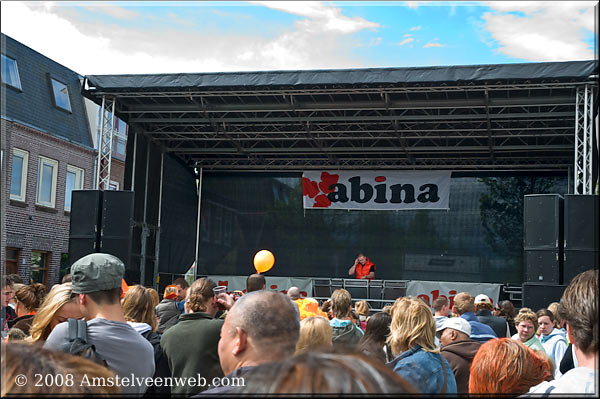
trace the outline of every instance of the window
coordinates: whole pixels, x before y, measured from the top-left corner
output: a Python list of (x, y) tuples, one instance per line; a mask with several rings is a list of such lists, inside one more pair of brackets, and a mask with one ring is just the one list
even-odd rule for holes
[(6, 258), (5, 263), (6, 269), (5, 269), (7, 274), (18, 274), (18, 268), (19, 254), (20, 250), (17, 248), (12, 248), (6, 247)]
[(55, 207), (56, 187), (58, 163), (57, 161), (41, 156), (39, 158), (38, 178), (37, 187), (37, 197), (36, 204), (53, 208)]
[(2, 73), (2, 82), (17, 89), (21, 90), (21, 86), (19, 74), (16, 60), (3, 54), (1, 55)]
[(67, 85), (51, 77), (52, 86), (54, 97), (55, 104), (56, 106), (69, 112), (71, 112), (71, 108), (69, 96), (68, 89)]
[(119, 135), (117, 138), (116, 153), (121, 156), (125, 156), (126, 154), (126, 138), (123, 137)]
[(67, 164), (66, 186), (65, 199), (65, 205), (64, 210), (68, 211), (72, 210), (71, 209), (72, 190), (79, 190), (83, 189), (84, 175), (84, 170)]
[(30, 267), (30, 280), (34, 283), (39, 283), (47, 285), (48, 264), (49, 264), (50, 253), (37, 251), (32, 251)]
[(28, 152), (17, 148), (13, 148), (13, 156), (12, 169), (11, 184), (10, 199), (25, 202), (26, 190), (27, 173), (28, 159)]
[(109, 182), (109, 186), (108, 188), (109, 190), (118, 191), (120, 186), (119, 183), (120, 182), (116, 182), (111, 180)]

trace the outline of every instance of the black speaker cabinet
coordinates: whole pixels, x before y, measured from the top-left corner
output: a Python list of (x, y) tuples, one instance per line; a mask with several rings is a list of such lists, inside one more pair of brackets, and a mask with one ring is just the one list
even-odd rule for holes
[(103, 196), (103, 192), (99, 190), (73, 190), (72, 195), (70, 218), (69, 249), (69, 264), (72, 264), (82, 257), (94, 252), (98, 252), (100, 247), (100, 242), (99, 238), (101, 222), (101, 215), (102, 209), (101, 204)]
[(599, 251), (591, 251), (567, 249), (564, 253), (563, 278), (562, 284), (568, 285), (575, 276), (590, 269), (599, 269)]
[(563, 197), (557, 194), (533, 194), (524, 196), (524, 249), (562, 248), (563, 240)]
[(561, 271), (562, 255), (557, 249), (549, 249), (533, 250), (529, 249), (525, 251), (525, 281), (532, 283), (559, 284), (561, 280)]
[(522, 288), (522, 303), (523, 307), (527, 307), (532, 309), (535, 312), (543, 308), (547, 308), (550, 303), (555, 302), (559, 302), (567, 285), (530, 283), (523, 283)]
[(564, 201), (564, 249), (575, 249), (589, 251), (598, 250), (599, 228), (599, 218), (598, 205), (599, 197), (596, 195), (566, 195)]
[(131, 234), (133, 222), (132, 217), (133, 217), (134, 193), (131, 191), (116, 191), (108, 190), (104, 191), (102, 213), (102, 225), (100, 245), (101, 252), (111, 254), (119, 258), (125, 264), (126, 270), (126, 276), (133, 266), (131, 260)]

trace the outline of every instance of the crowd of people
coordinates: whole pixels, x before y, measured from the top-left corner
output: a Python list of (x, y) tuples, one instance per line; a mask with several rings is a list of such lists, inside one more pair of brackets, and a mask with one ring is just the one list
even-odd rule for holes
[(24, 285), (16, 275), (2, 280), (3, 381), (1, 395), (86, 394), (102, 395), (133, 394), (138, 396), (169, 395), (196, 397), (230, 394), (405, 394), (409, 395), (506, 394), (530, 396), (545, 395), (598, 394), (598, 270), (589, 270), (573, 278), (559, 302), (537, 311), (523, 307), (517, 312), (509, 300), (496, 305), (484, 294), (457, 293), (451, 305), (442, 295), (430, 306), (420, 298), (402, 297), (380, 311), (372, 311), (367, 301), (354, 301), (346, 289), (337, 289), (321, 304), (314, 298), (302, 298), (297, 287), (289, 287), (286, 294), (267, 290), (264, 275), (249, 275), (245, 293), (234, 296), (220, 291), (214, 281), (204, 277), (190, 283), (180, 278), (164, 289), (161, 300), (156, 290), (138, 285), (123, 287), (124, 264), (112, 255), (97, 253), (86, 256), (72, 264), (70, 278), (48, 291), (40, 284)]

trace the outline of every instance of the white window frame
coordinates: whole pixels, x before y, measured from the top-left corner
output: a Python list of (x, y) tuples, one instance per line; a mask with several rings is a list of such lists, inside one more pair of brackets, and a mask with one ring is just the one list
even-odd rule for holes
[[(14, 163), (14, 157), (15, 155), (19, 156), (23, 158), (23, 165), (21, 173), (21, 187), (20, 193), (18, 196), (11, 193), (9, 199), (18, 201), (25, 202), (26, 198), (26, 186), (27, 182), (28, 162), (29, 153), (27, 151), (14, 147), (13, 148), (13, 165)], [(13, 171), (11, 168), (11, 180), (10, 187), (12, 190), (12, 181)], [(12, 169), (12, 163), (11, 166)]]
[[(51, 208), (55, 208), (56, 196), (57, 177), (58, 169), (58, 161), (43, 156), (39, 156), (38, 169), (37, 189), (36, 200), (36, 204), (39, 205)], [(53, 167), (52, 181), (51, 188), (51, 202), (43, 202), (40, 198), (40, 192), (42, 185), (43, 174), (42, 171), (44, 165), (49, 165)]]
[(9, 63), (9, 59), (10, 60), (14, 62), (14, 69), (16, 77), (17, 82), (17, 86), (13, 85), (12, 83), (7, 81), (7, 77), (3, 74), (2, 75), (2, 83), (6, 84), (6, 85), (22, 91), (22, 89), (19, 72), (18, 69), (18, 65), (17, 60), (5, 54), (1, 54), (2, 58), (2, 63), (5, 64), (6, 62), (7, 67), (10, 67)]
[[(71, 172), (75, 174), (75, 182), (73, 190), (82, 190), (84, 185), (85, 170), (81, 168), (71, 165), (67, 164), (67, 174), (65, 177), (65, 198), (64, 211), (70, 211), (72, 207), (67, 207), (67, 201), (66, 201), (68, 193), (67, 190), (67, 185), (66, 185), (68, 173)], [(72, 195), (72, 190), (70, 194)]]
[[(50, 75), (50, 80), (53, 98), (55, 107), (67, 112), (72, 113), (72, 105), (70, 101), (70, 97), (69, 88), (67, 84), (51, 76)], [(66, 108), (58, 104), (57, 97), (56, 93), (57, 89), (55, 87), (54, 82), (64, 85), (66, 91), (67, 101), (69, 108)]]

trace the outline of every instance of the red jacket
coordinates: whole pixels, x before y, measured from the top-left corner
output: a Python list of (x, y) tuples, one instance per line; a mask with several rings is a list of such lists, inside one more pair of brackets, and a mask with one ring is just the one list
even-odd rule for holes
[[(356, 279), (360, 279), (361, 277), (366, 276), (372, 271), (374, 272), (376, 269), (375, 265), (367, 258), (365, 263), (364, 266), (360, 263), (357, 264), (355, 270), (356, 275)], [(370, 281), (373, 278), (369, 278)]]

